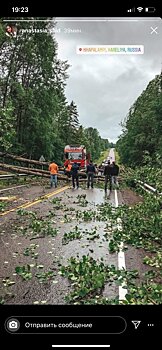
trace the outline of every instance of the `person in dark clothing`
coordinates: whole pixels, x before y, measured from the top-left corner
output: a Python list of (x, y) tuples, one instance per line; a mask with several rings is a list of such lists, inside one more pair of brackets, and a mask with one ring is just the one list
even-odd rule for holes
[(115, 162), (114, 160), (112, 163), (112, 184), (117, 185), (118, 187), (118, 182), (117, 177), (119, 173), (119, 167)]
[(77, 163), (75, 162), (72, 166), (71, 171), (72, 177), (72, 181), (73, 189), (75, 189), (75, 179), (76, 181), (77, 190), (79, 187), (79, 177), (78, 173), (79, 167)]
[(91, 183), (91, 188), (93, 188), (93, 184), (94, 176), (96, 172), (95, 166), (94, 165), (91, 159), (88, 165), (87, 164), (87, 168), (86, 172), (88, 176), (87, 187), (88, 189)]
[(105, 193), (107, 190), (107, 186), (109, 180), (110, 186), (110, 192), (112, 189), (112, 164), (111, 166), (110, 161), (108, 161), (107, 167), (106, 165), (104, 170), (105, 182)]
[(104, 170), (104, 168), (102, 164), (100, 164), (98, 168), (98, 175), (101, 175), (102, 177)]

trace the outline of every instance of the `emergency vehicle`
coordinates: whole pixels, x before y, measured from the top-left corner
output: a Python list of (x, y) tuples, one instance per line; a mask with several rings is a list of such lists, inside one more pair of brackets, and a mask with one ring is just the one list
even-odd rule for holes
[(89, 163), (90, 157), (90, 153), (87, 153), (84, 145), (66, 145), (64, 149), (64, 166), (66, 167), (70, 159), (70, 163), (72, 164), (76, 162), (81, 168), (85, 168)]

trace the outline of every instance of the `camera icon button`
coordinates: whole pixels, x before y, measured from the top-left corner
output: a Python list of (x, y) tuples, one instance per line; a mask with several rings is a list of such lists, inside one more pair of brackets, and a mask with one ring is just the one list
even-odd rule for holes
[(11, 332), (15, 332), (18, 331), (19, 327), (20, 329), (20, 322), (15, 318), (12, 318), (8, 319), (5, 325), (7, 330), (7, 331)]

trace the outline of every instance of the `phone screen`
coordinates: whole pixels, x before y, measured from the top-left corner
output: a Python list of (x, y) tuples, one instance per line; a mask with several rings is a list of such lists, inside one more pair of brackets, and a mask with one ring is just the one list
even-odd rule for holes
[(56, 16), (52, 11), (46, 16), (33, 15), (30, 7), (16, 7), (10, 9), (9, 16), (0, 18), (0, 115), (0, 243), (1, 247), (0, 268), (1, 291), (0, 298), (2, 317), (1, 329), (5, 342), (9, 341), (21, 347), (25, 342), (30, 346), (31, 340), (40, 343), (45, 340), (46, 348), (106, 348), (115, 349), (118, 342), (126, 347), (131, 344), (131, 339), (139, 346), (142, 338), (151, 342), (160, 332), (161, 280), (161, 251), (162, 137), (161, 113), (162, 109), (162, 24), (158, 6), (122, 8), (122, 15), (67, 17)]

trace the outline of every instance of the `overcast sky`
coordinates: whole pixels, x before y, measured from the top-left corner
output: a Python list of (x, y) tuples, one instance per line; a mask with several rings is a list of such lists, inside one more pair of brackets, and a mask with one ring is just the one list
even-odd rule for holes
[[(98, 129), (101, 136), (115, 142), (121, 133), (121, 128), (120, 124), (126, 116), (131, 106), (147, 85), (156, 75), (160, 73), (162, 58), (162, 21), (157, 19), (134, 21), (129, 21), (83, 22), (64, 22), (58, 21), (56, 28), (59, 32), (54, 34), (58, 43), (58, 55), (61, 60), (68, 60), (70, 67), (68, 71), (69, 77), (67, 81), (66, 96), (69, 102), (74, 101), (77, 105), (80, 123), (85, 127), (91, 126)], [(108, 54), (86, 55), (80, 55), (76, 53), (76, 47), (83, 45), (96, 45), (144, 45), (144, 55), (112, 55)], [(151, 27), (156, 28), (157, 34), (152, 31)], [(72, 30), (78, 30), (78, 32), (72, 32)]]

